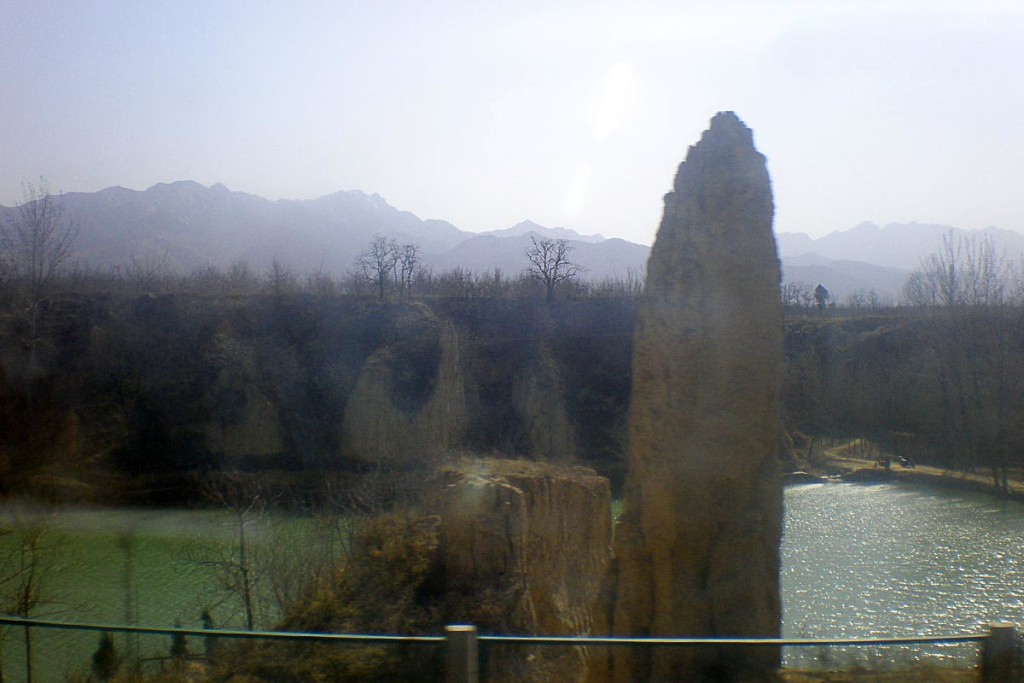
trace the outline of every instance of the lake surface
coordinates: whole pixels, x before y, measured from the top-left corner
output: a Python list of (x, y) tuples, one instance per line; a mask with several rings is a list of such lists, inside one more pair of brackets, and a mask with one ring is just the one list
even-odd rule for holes
[[(785, 637), (802, 638), (852, 637), (887, 637), (985, 632), (988, 622), (1005, 620), (1024, 624), (1024, 504), (983, 495), (891, 485), (822, 484), (787, 489), (782, 582)], [(874, 668), (917, 661), (939, 663), (972, 661), (975, 645), (925, 648), (888, 648), (812, 651), (791, 649), (786, 656), (787, 666), (830, 666), (855, 663)]]
[[(1002, 620), (1024, 623), (1024, 504), (978, 495), (887, 485), (825, 484), (787, 488), (782, 582), (785, 636), (797, 638), (864, 637), (955, 634), (984, 631), (988, 622)], [(238, 533), (234, 518), (225, 512), (167, 510), (77, 510), (49, 516), (40, 543), (40, 563), (47, 568), (43, 603), (35, 614), (65, 621), (125, 622), (129, 618), (144, 625), (200, 627), (199, 613), (209, 609), (219, 627), (244, 625), (240, 602), (224, 585), (224, 571), (216, 565), (227, 556)], [(893, 667), (915, 662), (972, 663), (975, 650), (971, 645), (921, 648), (790, 649), (786, 654), (786, 666), (806, 668)], [(298, 558), (305, 548), (321, 548), (325, 540), (313, 519), (271, 518), (255, 521), (247, 530), (268, 568), (282, 555)], [(35, 630), (37, 681), (62, 680), (65, 673), (85, 670), (98, 642), (97, 635)], [(8, 629), (2, 646), (6, 681), (23, 681), (24, 665), (20, 630)], [(169, 638), (145, 636), (135, 643), (118, 640), (118, 648), (137, 647), (143, 654), (160, 655), (169, 650)], [(260, 602), (257, 627), (270, 627), (276, 614), (271, 599)], [(14, 536), (0, 537), (0, 557), (9, 564)], [(201, 644), (190, 638), (189, 648), (200, 652)], [(2, 522), (11, 524), (10, 509)]]
[[(217, 628), (245, 628), (246, 620), (231, 564), (236, 562), (239, 520), (230, 512), (170, 509), (84, 509), (55, 512), (10, 508), (0, 511), (0, 528), (24, 530), (42, 525), (36, 555), (40, 569), (40, 603), (32, 613), (34, 617), (65, 621), (199, 628), (204, 610), (212, 615)], [(279, 614), (273, 597), (274, 591), (295, 592), (300, 574), (280, 571), (285, 564), (310, 571), (337, 547), (336, 526), (327, 527), (324, 520), (265, 514), (245, 518), (246, 539), (259, 590), (255, 605), (255, 628), (271, 629)], [(36, 682), (59, 680), (87, 670), (99, 640), (97, 633), (32, 629)], [(25, 661), (21, 628), (0, 629), (4, 681), (24, 681)], [(115, 641), (120, 652), (138, 651), (145, 657), (166, 656), (170, 648), (169, 636), (118, 636)], [(17, 532), (0, 537), (0, 563), (6, 576), (22, 559)], [(193, 653), (203, 651), (197, 638), (188, 642)]]

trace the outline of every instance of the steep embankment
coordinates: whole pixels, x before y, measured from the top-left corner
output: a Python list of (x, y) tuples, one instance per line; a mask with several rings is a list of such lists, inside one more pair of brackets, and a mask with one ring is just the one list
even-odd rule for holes
[(805, 433), (844, 439), (863, 437), (878, 443), (886, 450), (946, 469), (983, 471), (994, 467), (1002, 469), (1016, 464), (1024, 442), (1024, 320), (1023, 309), (1011, 307), (960, 307), (953, 309), (900, 309), (859, 316), (828, 313), (799, 317), (788, 324), (785, 340), (786, 374), (784, 398), (787, 426)]
[[(284, 625), (287, 630), (437, 635), (447, 624), (470, 623), (489, 634), (532, 635), (575, 635), (593, 633), (594, 607), (611, 554), (611, 496), (607, 480), (584, 468), (522, 461), (475, 459), (451, 461), (420, 483), (421, 502), (416, 509), (373, 517), (356, 532), (347, 563), (328, 584), (295, 606)], [(255, 680), (441, 680), (442, 662), (428, 648), (348, 648), (276, 644), (254, 648), (229, 668), (231, 674), (251, 673)], [(503, 683), (580, 682), (586, 677), (591, 658), (587, 649), (490, 645), (480, 666), (488, 680)]]
[[(208, 295), (99, 293), (58, 298), (47, 304), (40, 337), (32, 343), (19, 308), (0, 298), (0, 488), (64, 498), (114, 498), (135, 489), (134, 500), (173, 502), (194, 473), (222, 467), (306, 472), (363, 468), (368, 461), (351, 446), (380, 443), (367, 425), (379, 417), (383, 424), (411, 423), (403, 444), (433, 435), (420, 451), (439, 447), (544, 459), (581, 461), (610, 476), (617, 490), (622, 478), (637, 301), (629, 298), (566, 300), (439, 298), (413, 305), (313, 293), (235, 295), (212, 292)], [(979, 311), (900, 310), (851, 316), (831, 311), (802, 315), (786, 322), (784, 416), (787, 429), (836, 438), (866, 437), (925, 464), (987, 473), (992, 463), (1010, 465), (1024, 446), (1024, 356), (1021, 311), (1009, 308)], [(346, 441), (346, 413), (350, 426), (358, 426), (359, 438)]]
[[(583, 461), (613, 472), (620, 461), (634, 302), (627, 299), (546, 304), (535, 300), (436, 300), (411, 304), (315, 294), (106, 296), (69, 297), (53, 303), (47, 311), (46, 339), (29, 349), (14, 310), (0, 310), (0, 419), (7, 427), (0, 448), (0, 487), (45, 493), (50, 497), (173, 502), (197, 473), (218, 467), (304, 472), (414, 466), (452, 449), (565, 462)], [(53, 486), (53, 472), (89, 487)]]

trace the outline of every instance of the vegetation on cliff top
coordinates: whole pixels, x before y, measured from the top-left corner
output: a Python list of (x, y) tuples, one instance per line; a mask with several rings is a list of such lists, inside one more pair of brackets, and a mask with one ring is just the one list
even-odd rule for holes
[[(0, 421), (5, 438), (0, 460), (0, 488), (60, 497), (114, 499), (134, 488), (141, 498), (156, 501), (176, 495), (163, 486), (185, 482), (183, 475), (227, 466), (293, 471), (349, 470), (362, 466), (347, 459), (340, 431), (349, 396), (368, 357), (390, 344), (398, 375), (396, 404), (413, 410), (431, 390), (436, 373), (437, 344), (408, 317), (409, 304), (327, 293), (139, 293), (112, 280), (104, 290), (96, 286), (52, 299), (43, 310), (40, 341), (29, 348), (23, 341), (28, 331), (12, 297), (0, 300)], [(1018, 305), (991, 307), (905, 307), (885, 309), (802, 309), (789, 311), (785, 334), (786, 378), (783, 399), (787, 427), (810, 434), (871, 439), (942, 467), (993, 470), (998, 481), (1024, 447), (1024, 312)], [(636, 298), (593, 295), (560, 299), (549, 305), (539, 298), (429, 297), (419, 300), (439, 319), (451, 321), (458, 333), (462, 367), (472, 411), (462, 445), (471, 450), (534, 458), (527, 417), (513, 402), (514, 388), (542, 356), (553, 364), (576, 447), (572, 458), (613, 476), (621, 472)], [(225, 436), (235, 423), (270, 416), (276, 448), (248, 452)], [(161, 478), (162, 490), (144, 490)], [(253, 418), (256, 402), (267, 409)]]

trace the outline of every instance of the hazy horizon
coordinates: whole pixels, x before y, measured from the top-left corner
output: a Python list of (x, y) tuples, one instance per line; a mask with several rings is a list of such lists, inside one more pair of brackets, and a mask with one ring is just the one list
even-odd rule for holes
[(504, 229), (524, 220), (650, 244), (677, 166), (718, 110), (733, 110), (751, 127), (774, 181), (777, 231), (819, 236), (863, 223), (931, 223), (974, 229), (992, 226), (1024, 232), (1024, 119), (1018, 71), (1024, 60), (1024, 9), (1008, 2), (727, 2), (708, 8), (688, 3), (555, 2), (469, 7), (457, 2), (247, 4), (188, 1), (165, 6), (87, 0), (70, 4), (16, 0), (0, 5), (0, 71), (7, 93), (0, 106), (0, 205), (18, 204), (23, 183), (45, 176), (53, 191), (90, 192), (117, 185), (142, 190), (160, 182), (190, 180), (274, 199), (307, 199), (357, 188), (423, 218), (444, 219), (469, 232)]

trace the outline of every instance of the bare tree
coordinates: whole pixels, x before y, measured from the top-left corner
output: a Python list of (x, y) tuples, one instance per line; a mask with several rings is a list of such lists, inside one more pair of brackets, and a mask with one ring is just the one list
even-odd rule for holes
[(337, 294), (339, 290), (339, 283), (320, 265), (311, 273), (307, 274), (306, 281), (306, 290), (324, 296), (332, 296)]
[(781, 285), (780, 290), (780, 296), (783, 304), (784, 310), (789, 311), (804, 309), (809, 309), (814, 299), (814, 293), (810, 286), (803, 282), (788, 282)]
[(243, 260), (239, 260), (232, 263), (226, 275), (230, 293), (237, 294), (245, 294), (254, 292), (258, 287), (258, 275), (252, 271), (248, 263)]
[(555, 290), (558, 284), (576, 277), (581, 270), (579, 266), (569, 260), (569, 255), (573, 248), (567, 240), (561, 239), (556, 240), (531, 236), (532, 245), (525, 253), (531, 264), (527, 270), (529, 276), (544, 283), (547, 302), (553, 302)]
[(846, 307), (852, 309), (864, 309), (877, 310), (883, 307), (883, 300), (881, 296), (873, 289), (858, 289), (852, 292), (847, 296), (846, 303)]
[(939, 295), (937, 284), (930, 274), (922, 269), (913, 271), (904, 283), (902, 289), (902, 297), (903, 303), (913, 306), (926, 307), (932, 307), (938, 305)]
[(976, 306), (999, 306), (1007, 303), (1007, 292), (1012, 286), (1012, 266), (1007, 260), (1004, 251), (1000, 251), (992, 239), (986, 236), (982, 241), (972, 237), (964, 241), (963, 256), (965, 261), (964, 296), (965, 304)]
[(378, 293), (380, 300), (384, 301), (389, 284), (393, 277), (399, 258), (399, 250), (395, 240), (378, 235), (364, 252), (357, 258), (357, 265), (362, 273), (365, 280), (371, 283)]
[(903, 293), (906, 303), (932, 307), (935, 324), (941, 332), (934, 346), (936, 389), (932, 402), (941, 418), (938, 426), (942, 433), (942, 446), (965, 470), (972, 471), (979, 463), (991, 466), (994, 487), (997, 492), (1006, 493), (1011, 452), (1009, 438), (1019, 424), (1013, 408), (1019, 392), (1019, 382), (1012, 358), (1013, 341), (1019, 334), (1019, 318), (1007, 304), (1013, 301), (1014, 269), (990, 238), (956, 235), (951, 232), (944, 236), (940, 250), (926, 258), (905, 283)]
[(229, 549), (219, 549), (213, 557), (204, 556), (189, 558), (195, 563), (213, 569), (228, 594), (237, 596), (241, 603), (247, 630), (255, 630), (258, 609), (256, 588), (259, 578), (257, 569), (252, 558), (252, 526), (266, 516), (267, 499), (263, 492), (263, 487), (258, 477), (250, 476), (235, 470), (211, 476), (203, 483), (204, 494), (210, 502), (231, 513), (235, 541)]
[(266, 279), (272, 294), (279, 297), (285, 294), (292, 293), (298, 289), (298, 277), (290, 267), (275, 258), (267, 272)]
[(12, 281), (19, 296), (22, 314), (28, 325), (28, 343), (34, 354), (40, 334), (40, 316), (43, 305), (53, 294), (55, 282), (70, 259), (76, 234), (75, 226), (65, 213), (62, 197), (51, 195), (45, 180), (41, 178), (38, 185), (24, 184), (22, 205), (6, 212), (0, 212), (0, 270)]
[(419, 248), (417, 244), (408, 243), (401, 245), (398, 249), (397, 274), (399, 278), (399, 284), (400, 292), (410, 299), (411, 297), (412, 286), (419, 267)]
[(147, 254), (141, 257), (132, 256), (131, 261), (124, 269), (124, 278), (133, 289), (140, 293), (149, 293), (161, 291), (167, 291), (176, 284), (173, 270), (169, 263), (166, 250), (161, 256)]
[(382, 301), (386, 298), (389, 287), (397, 290), (399, 294), (409, 296), (420, 262), (418, 245), (410, 243), (399, 245), (396, 240), (377, 235), (368, 247), (357, 259), (356, 263), (363, 280), (371, 284)]
[(904, 301), (912, 305), (971, 306), (996, 306), (1006, 303), (1013, 278), (1012, 266), (989, 237), (978, 239), (974, 236), (956, 236), (952, 232), (945, 234), (939, 251), (921, 260), (920, 267), (910, 275), (904, 285), (903, 292)]
[(646, 278), (646, 264), (642, 264), (638, 271), (631, 268), (627, 269), (625, 285), (625, 290), (628, 295), (634, 298), (639, 298), (643, 291)]
[[(0, 529), (0, 535), (15, 534), (15, 543), (7, 545), (5, 555), (0, 562), (0, 611), (25, 618), (36, 616), (37, 608), (50, 603), (45, 586), (47, 574), (51, 570), (49, 550), (44, 542), (44, 536), (47, 528), (42, 518), (32, 515), (26, 519), (16, 519), (13, 527)], [(27, 683), (34, 681), (34, 659), (32, 629), (26, 625), (23, 629), (23, 649)], [(2, 660), (0, 660), (0, 680), (2, 680)], [(0, 631), (0, 646), (5, 634)]]
[[(297, 500), (273, 500), (268, 496), (266, 483), (260, 475), (232, 470), (209, 476), (202, 486), (208, 501), (231, 514), (230, 528), (234, 539), (232, 543), (196, 544), (187, 551), (187, 562), (208, 571), (219, 585), (208, 597), (216, 605), (232, 605), (241, 612), (246, 628), (252, 630), (270, 624), (331, 579), (339, 562), (348, 552), (355, 529), (370, 510), (380, 512), (383, 485), (362, 487), (340, 486), (341, 479), (325, 479), (320, 504), (299, 508)], [(278, 514), (289, 509), (303, 509), (310, 517), (305, 524), (297, 525), (293, 516)], [(209, 605), (204, 621), (213, 620), (209, 615)]]
[(962, 269), (963, 263), (961, 254), (962, 246), (962, 240), (954, 241), (951, 233), (944, 236), (941, 250), (930, 255), (922, 264), (922, 270), (926, 273), (929, 280), (934, 283), (940, 303), (947, 306), (953, 306), (962, 303)]
[(511, 284), (500, 269), (496, 267), (491, 272), (481, 275), (479, 279), (479, 287), (482, 296), (497, 298), (506, 296), (511, 286)]
[(434, 276), (433, 281), (434, 292), (442, 296), (449, 297), (469, 298), (473, 296), (475, 291), (475, 284), (473, 274), (460, 266), (456, 266), (448, 270)]

